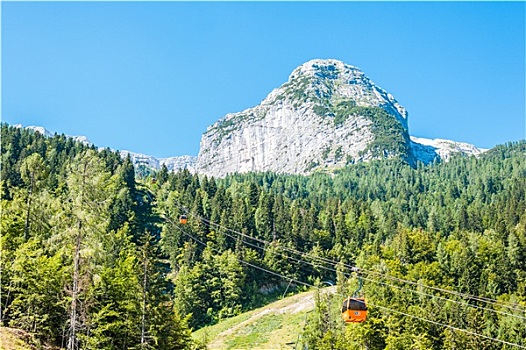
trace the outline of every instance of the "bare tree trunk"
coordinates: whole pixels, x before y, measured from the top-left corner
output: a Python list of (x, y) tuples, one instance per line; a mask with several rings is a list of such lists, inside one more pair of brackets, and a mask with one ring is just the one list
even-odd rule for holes
[(0, 327), (3, 327), (3, 317), (2, 298), (2, 275), (3, 269), (1, 265), (1, 262), (3, 258), (2, 254), (2, 250), (0, 248)]
[(74, 260), (73, 283), (72, 294), (71, 311), (70, 318), (70, 326), (69, 337), (68, 341), (67, 350), (75, 350), (77, 347), (76, 331), (77, 325), (77, 308), (79, 273), (80, 260), (81, 240), (81, 231), (82, 223), (83, 222), (79, 221), (79, 231), (76, 237), (75, 249)]
[(31, 178), (31, 182), (28, 195), (27, 202), (27, 210), (25, 223), (24, 234), (24, 241), (27, 241), (28, 235), (29, 234), (30, 218), (29, 220), (32, 197), (33, 188), (34, 180), (34, 175), (32, 172)]
[(147, 263), (146, 250), (144, 250), (144, 261), (143, 265), (144, 265), (143, 287), (143, 293), (142, 310), (141, 331), (141, 349), (144, 349), (146, 344), (146, 330), (145, 332), (146, 324), (146, 308), (147, 286)]

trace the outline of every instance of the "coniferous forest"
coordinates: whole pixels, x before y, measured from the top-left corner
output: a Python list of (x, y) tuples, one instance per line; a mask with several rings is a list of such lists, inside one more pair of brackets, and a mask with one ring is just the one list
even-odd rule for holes
[[(319, 296), (302, 334), (302, 349), (511, 349), (526, 347), (526, 142), (522, 141), (499, 145), (478, 158), (457, 156), (446, 162), (412, 167), (399, 158), (357, 164), (330, 173), (318, 172), (308, 176), (261, 173), (235, 174), (219, 180), (183, 170), (172, 174), (165, 168), (155, 173), (133, 167), (130, 159), (121, 159), (117, 152), (79, 143), (62, 135), (48, 136), (1, 124), (1, 256), (0, 325), (24, 330), (46, 347), (70, 349), (194, 349), (206, 347), (192, 340), (191, 331), (263, 305), (284, 295), (319, 286), (336, 285), (335, 292)], [(340, 314), (341, 300), (357, 291), (368, 303), (368, 315), (365, 323), (344, 325)], [(180, 224), (180, 215), (188, 216), (187, 224)]]

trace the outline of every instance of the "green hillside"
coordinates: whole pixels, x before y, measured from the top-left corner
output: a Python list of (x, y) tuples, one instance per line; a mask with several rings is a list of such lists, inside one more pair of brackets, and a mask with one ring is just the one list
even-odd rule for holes
[(308, 291), (282, 299), (265, 306), (222, 321), (214, 325), (205, 327), (193, 333), (193, 337), (201, 342), (207, 343), (208, 349), (292, 349), (301, 339), (301, 334), (307, 320), (307, 313), (313, 311), (315, 307), (315, 291)]

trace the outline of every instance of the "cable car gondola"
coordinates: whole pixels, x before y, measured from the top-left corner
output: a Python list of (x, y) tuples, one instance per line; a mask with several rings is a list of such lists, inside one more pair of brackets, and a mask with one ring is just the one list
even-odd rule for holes
[(187, 222), (187, 216), (185, 215), (181, 215), (179, 218), (179, 222), (182, 224), (186, 224)]
[(345, 323), (349, 324), (352, 323), (360, 323), (366, 321), (367, 313), (367, 306), (364, 298), (358, 297), (358, 294), (362, 287), (363, 280), (358, 276), (359, 285), (358, 289), (354, 292), (353, 297), (349, 297), (344, 300), (342, 306), (342, 317)]
[(364, 298), (347, 297), (343, 302), (342, 309), (342, 317), (345, 323), (360, 323), (366, 321), (367, 313), (367, 306)]

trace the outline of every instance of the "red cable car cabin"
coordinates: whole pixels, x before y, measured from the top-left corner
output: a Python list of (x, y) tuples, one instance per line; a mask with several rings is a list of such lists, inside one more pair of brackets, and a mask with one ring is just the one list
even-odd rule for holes
[(181, 215), (179, 219), (179, 222), (182, 224), (186, 224), (187, 222), (187, 216), (185, 215)]
[(343, 320), (347, 323), (356, 323), (365, 322), (367, 314), (367, 307), (364, 298), (353, 298), (349, 297), (343, 301), (342, 310), (342, 316)]

